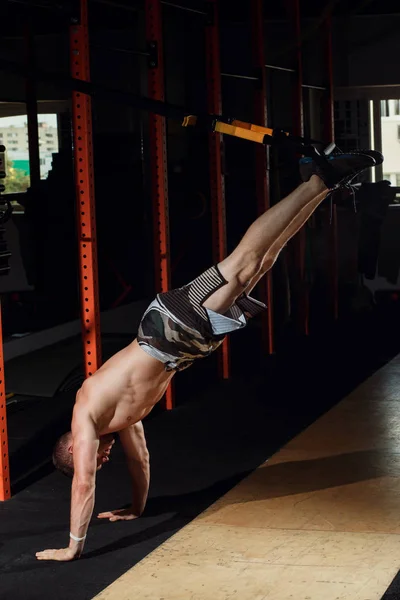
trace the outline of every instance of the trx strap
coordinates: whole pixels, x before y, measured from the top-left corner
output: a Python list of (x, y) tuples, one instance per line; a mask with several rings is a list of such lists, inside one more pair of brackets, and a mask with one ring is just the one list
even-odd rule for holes
[[(300, 154), (311, 157), (327, 172), (331, 167), (326, 158), (315, 149), (314, 145), (327, 145), (320, 141), (292, 135), (281, 130), (268, 128), (230, 118), (224, 115), (212, 115), (204, 113), (195, 115), (184, 107), (118, 90), (111, 89), (95, 83), (67, 77), (57, 72), (50, 72), (39, 69), (35, 69), (34, 75), (37, 80), (54, 83), (68, 93), (79, 92), (93, 97), (100, 96), (106, 100), (131, 106), (135, 108), (160, 115), (170, 119), (179, 120), (184, 127), (194, 127), (231, 136), (266, 145), (279, 145), (288, 144)], [(25, 66), (6, 59), (0, 58), (0, 69), (26, 78), (28, 74)]]

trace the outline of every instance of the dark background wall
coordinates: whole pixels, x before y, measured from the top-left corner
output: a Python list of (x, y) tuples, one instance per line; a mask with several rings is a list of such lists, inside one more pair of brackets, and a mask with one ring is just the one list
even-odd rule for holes
[(398, 66), (398, 58), (400, 50), (400, 38), (399, 33), (400, 15), (376, 15), (372, 16), (361, 16), (349, 18), (338, 18), (335, 23), (335, 33), (334, 37), (335, 45), (335, 83), (339, 86), (388, 85), (399, 83)]
[[(132, 288), (125, 301), (150, 297), (154, 292), (152, 268), (152, 209), (149, 188), (150, 177), (148, 156), (147, 115), (128, 106), (105, 101), (98, 94), (93, 104), (95, 172), (102, 308), (109, 308), (121, 292), (120, 276)], [(211, 263), (211, 216), (208, 177), (207, 135), (181, 128), (179, 123), (168, 121), (168, 167), (171, 233), (172, 284), (178, 286)], [(69, 293), (64, 304), (74, 308), (57, 313), (55, 320), (69, 319), (77, 313), (78, 305), (70, 300), (77, 297), (75, 265), (69, 255), (74, 252), (74, 189), (68, 172), (72, 159), (67, 143), (62, 165), (51, 186), (28, 198), (35, 219), (28, 221), (32, 235), (42, 240), (50, 235), (51, 245), (41, 245), (37, 260), (42, 269), (42, 298), (58, 294), (65, 285), (63, 278), (67, 277)], [(396, 84), (400, 40), (396, 30), (400, 17), (337, 17), (334, 21), (334, 78), (336, 86)], [(91, 13), (91, 73), (93, 82), (126, 92), (147, 95), (147, 59), (128, 53), (129, 49), (146, 49), (144, 12), (132, 10), (121, 13), (96, 4), (96, 14)], [(166, 6), (164, 10), (164, 35), (166, 74), (166, 100), (201, 111), (206, 109), (206, 83), (204, 53), (204, 30), (198, 15), (185, 14)], [(232, 250), (257, 214), (254, 181), (254, 147), (246, 142), (227, 138), (224, 145), (224, 169), (226, 181), (228, 231), (228, 249)], [(225, 2), (221, 2), (221, 69), (226, 73), (253, 74), (248, 5), (238, 15)], [(265, 38), (265, 63), (290, 68), (296, 67), (293, 33), (283, 15), (272, 14), (266, 5)], [(269, 124), (290, 130), (293, 126), (293, 74), (267, 69), (268, 96)], [(322, 29), (317, 19), (304, 18), (302, 22), (303, 44), (303, 79), (306, 84), (324, 86), (327, 80)], [(69, 76), (69, 42), (65, 27), (59, 25), (56, 33), (36, 31), (36, 57), (38, 67)], [(254, 82), (222, 78), (223, 112), (252, 122)], [(273, 202), (295, 186), (299, 178), (290, 163), (272, 154), (270, 163)], [(322, 93), (304, 90), (306, 133), (319, 138), (322, 134)], [(313, 235), (317, 246), (315, 270), (320, 280), (326, 279), (328, 259), (323, 217), (314, 223)], [(3, 101), (23, 101), (25, 97), (24, 80), (20, 77), (0, 70)], [(25, 56), (24, 40), (4, 36), (0, 48), (0, 57), (23, 63)], [(39, 100), (62, 100), (69, 97), (57, 84), (38, 82), (37, 93)], [(57, 265), (66, 264), (58, 287), (48, 288), (48, 250), (50, 246)], [(278, 300), (288, 297), (287, 266), (284, 255), (276, 270)], [(55, 212), (64, 216), (68, 226), (62, 231), (54, 226)], [(67, 139), (71, 122), (67, 111), (63, 122)], [(19, 227), (21, 237), (27, 228)], [(351, 246), (349, 256), (355, 253)]]

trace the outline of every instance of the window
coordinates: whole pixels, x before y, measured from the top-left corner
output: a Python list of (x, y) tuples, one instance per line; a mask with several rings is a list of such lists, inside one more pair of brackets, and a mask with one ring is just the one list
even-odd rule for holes
[(381, 116), (384, 117), (388, 117), (389, 115), (389, 101), (387, 100), (381, 100)]
[[(14, 194), (26, 192), (30, 185), (30, 161), (29, 150), (27, 142), (27, 115), (17, 115), (19, 116), (3, 117), (0, 118), (0, 127), (2, 131), (1, 135), (5, 138), (6, 154), (7, 163), (6, 168), (7, 172), (7, 176), (3, 183), (6, 188), (6, 193)], [(45, 139), (45, 147), (43, 142), (39, 142), (40, 164), (40, 173), (42, 179), (46, 179), (52, 163), (52, 153), (58, 152), (58, 124), (57, 113), (52, 114), (39, 114), (39, 134), (44, 141)], [(43, 127), (51, 131), (43, 135)], [(51, 143), (51, 147), (46, 145)]]
[(400, 114), (400, 100), (397, 99), (393, 101), (394, 105), (394, 115), (399, 116)]
[(400, 187), (400, 173), (397, 173), (396, 176), (396, 187)]

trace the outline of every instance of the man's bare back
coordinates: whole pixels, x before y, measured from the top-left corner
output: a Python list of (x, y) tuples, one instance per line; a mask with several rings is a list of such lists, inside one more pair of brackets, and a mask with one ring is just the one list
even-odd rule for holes
[(109, 359), (91, 378), (87, 379), (77, 395), (73, 419), (80, 418), (84, 415), (88, 415), (95, 425), (99, 436), (121, 431), (142, 420), (162, 397), (175, 372), (166, 372), (163, 364), (142, 350), (136, 340)]

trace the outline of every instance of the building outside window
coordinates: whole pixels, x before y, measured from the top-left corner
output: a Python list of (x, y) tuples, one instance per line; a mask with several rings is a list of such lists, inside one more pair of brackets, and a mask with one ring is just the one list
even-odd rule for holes
[(390, 181), (392, 186), (400, 187), (400, 99), (381, 100), (381, 125), (382, 147), (382, 152), (385, 158), (384, 164), (385, 172), (383, 175), (383, 179)]
[[(29, 149), (27, 123), (27, 115), (19, 115), (12, 117), (4, 117), (0, 118), (0, 139), (6, 147), (7, 167), (7, 176), (4, 182), (6, 189), (6, 193), (21, 193), (26, 191), (30, 185), (30, 172)], [(52, 154), (58, 152), (58, 131), (57, 114), (38, 114), (38, 123), (40, 162), (40, 171), (42, 179), (46, 179), (52, 163)], [(51, 146), (47, 145), (51, 142)]]

